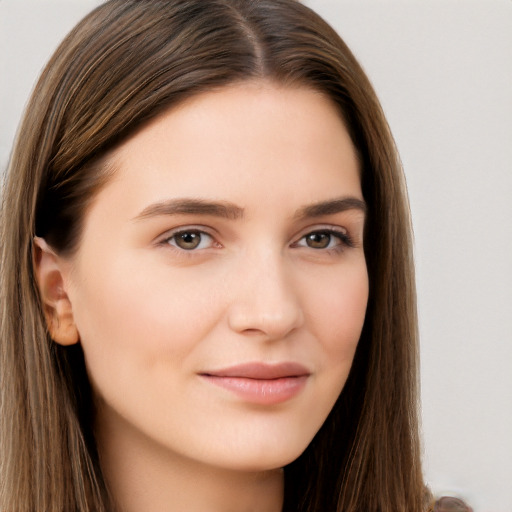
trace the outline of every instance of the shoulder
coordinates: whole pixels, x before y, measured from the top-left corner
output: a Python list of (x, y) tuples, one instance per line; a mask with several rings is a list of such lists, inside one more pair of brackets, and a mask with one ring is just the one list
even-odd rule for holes
[(458, 498), (454, 497), (449, 497), (445, 496), (431, 502), (427, 512), (473, 512), (473, 509), (462, 500)]

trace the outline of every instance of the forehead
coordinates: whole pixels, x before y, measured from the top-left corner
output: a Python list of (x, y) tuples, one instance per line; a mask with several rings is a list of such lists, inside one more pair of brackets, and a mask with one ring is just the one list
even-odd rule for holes
[(111, 162), (116, 170), (112, 185), (131, 190), (129, 197), (141, 207), (144, 202), (156, 200), (156, 196), (202, 196), (233, 201), (245, 206), (247, 202), (278, 201), (293, 198), (305, 202), (324, 200), (326, 195), (360, 194), (359, 166), (356, 152), (337, 107), (321, 93), (307, 88), (283, 87), (264, 82), (249, 82), (194, 96), (166, 112), (127, 141), (111, 154)]

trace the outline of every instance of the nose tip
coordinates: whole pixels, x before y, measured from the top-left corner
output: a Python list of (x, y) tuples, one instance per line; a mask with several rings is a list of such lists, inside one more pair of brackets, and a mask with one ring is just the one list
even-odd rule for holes
[(298, 328), (303, 323), (303, 315), (300, 309), (283, 304), (271, 311), (267, 306), (265, 309), (252, 306), (248, 304), (246, 306), (242, 305), (238, 305), (231, 313), (229, 317), (229, 325), (231, 329), (239, 333), (250, 335), (263, 335), (269, 339), (280, 339), (284, 338), (291, 332)]
[(304, 316), (298, 294), (291, 283), (285, 279), (283, 275), (271, 275), (266, 271), (264, 276), (259, 276), (253, 286), (240, 284), (241, 291), (234, 299), (230, 309), (228, 319), (229, 327), (238, 333), (246, 335), (259, 335), (269, 340), (280, 339), (284, 338), (303, 324)]

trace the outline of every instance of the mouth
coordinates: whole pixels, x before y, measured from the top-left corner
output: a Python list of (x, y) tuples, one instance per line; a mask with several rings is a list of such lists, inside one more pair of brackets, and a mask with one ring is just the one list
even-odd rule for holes
[(311, 374), (304, 366), (296, 363), (265, 364), (261, 363), (249, 363), (209, 372), (201, 373), (200, 377), (211, 384), (218, 386), (234, 394), (239, 398), (249, 403), (264, 405), (274, 405), (288, 401), (300, 393), (305, 386), (308, 379)]

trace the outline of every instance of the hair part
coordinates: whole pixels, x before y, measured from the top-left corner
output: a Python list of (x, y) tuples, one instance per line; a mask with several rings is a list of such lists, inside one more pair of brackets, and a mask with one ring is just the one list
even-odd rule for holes
[(70, 255), (79, 246), (82, 223), (90, 202), (116, 171), (108, 164), (109, 152), (164, 111), (197, 94), (250, 80), (269, 80), (286, 87), (306, 86), (327, 95), (339, 109), (360, 158), (362, 187), (368, 210), (364, 245), (371, 288), (366, 319), (349, 378), (331, 414), (309, 447), (297, 460), (285, 468), (285, 510), (297, 512), (344, 511), (392, 512), (422, 510), (424, 491), (420, 463), (417, 417), (417, 338), (411, 231), (405, 184), (393, 139), (373, 89), (354, 56), (331, 27), (304, 5), (292, 0), (110, 0), (90, 13), (64, 40), (43, 72), (28, 105), (11, 160), (2, 203), (1, 249), (0, 384), (1, 388), (0, 449), (0, 509), (22, 511), (45, 510), (108, 511), (112, 507), (94, 443), (90, 389), (80, 346), (64, 348), (52, 342), (47, 330), (32, 267), (32, 239), (36, 235), (44, 237), (57, 252)]

